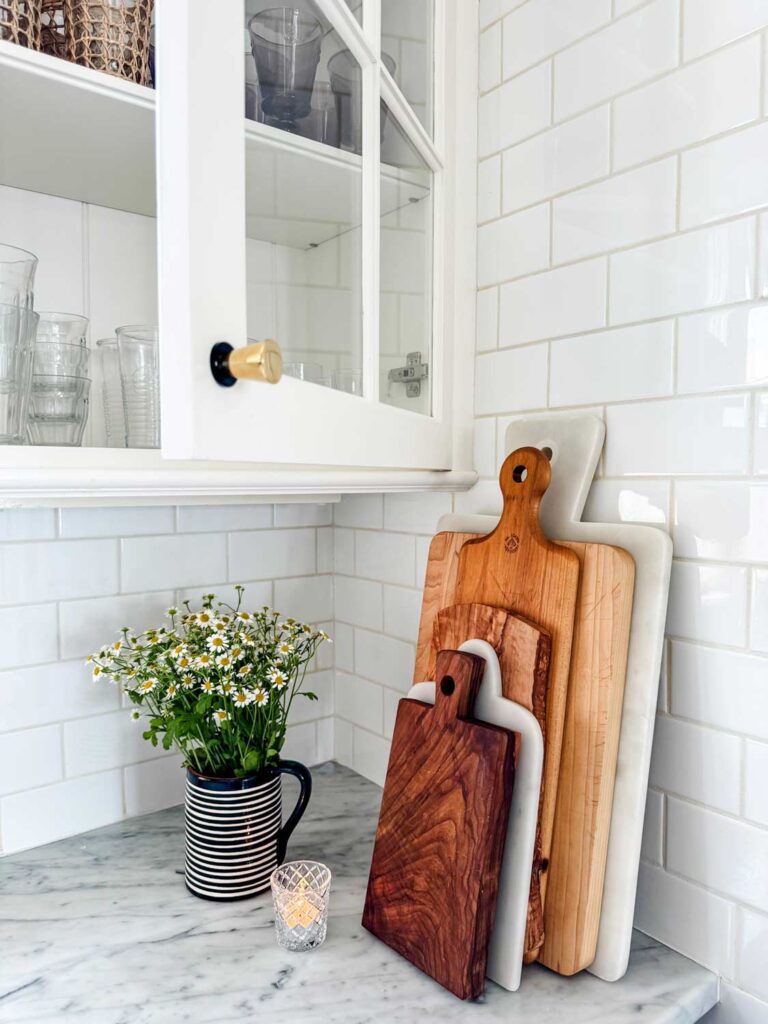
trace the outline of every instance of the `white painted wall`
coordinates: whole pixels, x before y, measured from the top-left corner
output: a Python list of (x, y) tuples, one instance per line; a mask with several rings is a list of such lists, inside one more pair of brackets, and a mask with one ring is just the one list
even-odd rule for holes
[[(713, 1024), (766, 1024), (768, 1016), (768, 364), (768, 64), (768, 2), (758, 0), (481, 0), (478, 201), (478, 319), (476, 373), (476, 466), (483, 480), (453, 502), (457, 511), (496, 512), (499, 507), (496, 480), (508, 418), (526, 410), (591, 409), (607, 420), (607, 447), (586, 511), (592, 520), (651, 522), (672, 531), (675, 559), (636, 925), (723, 975), (723, 1005), (711, 1015)], [(337, 756), (379, 782), (383, 778), (395, 704), (410, 678), (427, 541), (449, 498), (347, 497), (335, 511)]]

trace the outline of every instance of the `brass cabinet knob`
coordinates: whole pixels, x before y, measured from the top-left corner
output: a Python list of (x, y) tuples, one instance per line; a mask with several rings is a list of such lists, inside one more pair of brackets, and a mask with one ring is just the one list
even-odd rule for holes
[(263, 341), (251, 343), (239, 349), (235, 349), (226, 342), (220, 342), (213, 346), (210, 357), (211, 370), (215, 380), (222, 386), (233, 386), (239, 378), (276, 384), (282, 377), (282, 355), (278, 343), (270, 338)]

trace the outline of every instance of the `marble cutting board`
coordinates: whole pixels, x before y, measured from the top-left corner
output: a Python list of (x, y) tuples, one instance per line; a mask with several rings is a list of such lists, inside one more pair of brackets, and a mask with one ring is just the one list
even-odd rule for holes
[[(505, 436), (505, 454), (525, 445), (551, 451), (553, 480), (541, 503), (541, 522), (546, 533), (561, 540), (595, 542), (623, 547), (633, 556), (636, 567), (635, 590), (617, 768), (602, 907), (596, 956), (588, 971), (606, 981), (616, 981), (624, 975), (628, 964), (652, 740), (660, 673), (672, 552), (671, 539), (658, 528), (636, 524), (593, 524), (580, 521), (604, 441), (605, 425), (598, 417), (586, 414), (548, 414), (518, 418), (510, 423)], [(488, 533), (499, 522), (496, 516), (468, 515), (443, 515), (437, 531)]]

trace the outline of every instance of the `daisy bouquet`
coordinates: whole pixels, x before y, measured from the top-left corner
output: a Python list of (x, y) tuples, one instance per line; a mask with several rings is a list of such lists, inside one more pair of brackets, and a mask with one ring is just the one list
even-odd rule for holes
[(251, 775), (277, 763), (285, 738), (288, 717), (295, 698), (318, 700), (315, 694), (303, 688), (307, 668), (321, 643), (330, 639), (327, 634), (290, 618), (284, 619), (266, 606), (255, 613), (242, 609), (243, 587), (237, 587), (238, 599), (236, 607), (215, 601), (215, 594), (204, 596), (200, 610), (194, 612), (187, 601), (183, 610), (168, 608), (169, 623), (136, 635), (126, 626), (121, 631), (121, 638), (88, 658), (95, 678), (121, 683), (134, 707), (132, 717), (146, 723), (145, 739), (168, 750), (175, 744), (184, 755), (187, 765), (204, 775), (222, 777)]

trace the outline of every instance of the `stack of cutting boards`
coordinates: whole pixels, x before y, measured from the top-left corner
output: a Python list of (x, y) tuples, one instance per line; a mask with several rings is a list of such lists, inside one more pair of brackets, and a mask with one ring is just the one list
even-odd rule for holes
[[(512, 734), (510, 752), (499, 739), (500, 729), (471, 720), (472, 690), (450, 717), (444, 692), (457, 682), (444, 666), (465, 640), (486, 640), (496, 652), (501, 670), (503, 696), (533, 713), (545, 740), (537, 835), (532, 864), (524, 957), (568, 976), (588, 966), (595, 956), (605, 873), (632, 612), (635, 569), (633, 558), (621, 547), (593, 542), (560, 542), (545, 535), (539, 521), (540, 502), (550, 484), (552, 470), (547, 455), (535, 447), (521, 447), (506, 459), (499, 474), (504, 508), (497, 527), (486, 536), (462, 532), (439, 532), (432, 541), (427, 564), (414, 680), (436, 680), (436, 707), (405, 699), (399, 707), (362, 923), (372, 932), (461, 997), (480, 995), (502, 858), (495, 853), (505, 834), (520, 739)], [(460, 756), (454, 733), (458, 723), (478, 733), (471, 757)], [(446, 955), (446, 930), (472, 939), (452, 942)], [(454, 898), (472, 886), (478, 885), (476, 897)]]

